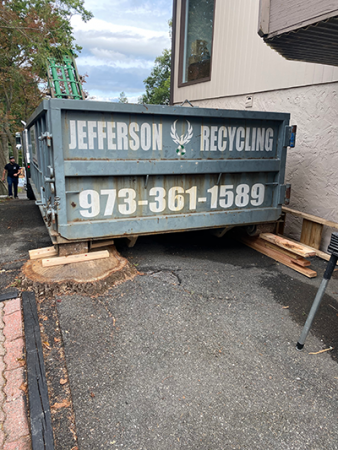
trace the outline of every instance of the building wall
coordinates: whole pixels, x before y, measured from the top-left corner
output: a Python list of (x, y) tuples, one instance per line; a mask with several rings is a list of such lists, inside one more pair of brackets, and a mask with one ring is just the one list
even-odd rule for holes
[(267, 46), (257, 33), (257, 29), (259, 10), (259, 0), (217, 0), (216, 7), (211, 81), (178, 88), (178, 67), (179, 61), (181, 0), (177, 0), (176, 33), (173, 91), (173, 103), (181, 103), (186, 99), (191, 100), (206, 99), (282, 89), (294, 87), (338, 81), (338, 68), (334, 67), (299, 62), (287, 61), (276, 52)]
[(338, 9), (337, 1), (335, 0), (270, 0), (270, 13), (269, 34), (288, 28), (295, 28), (296, 25), (300, 26), (308, 21), (312, 22), (316, 21), (318, 17), (332, 15), (332, 11), (337, 11)]
[[(292, 184), (290, 207), (305, 212), (330, 220), (338, 222), (338, 96), (338, 83), (332, 83), (319, 85), (294, 88), (254, 94), (252, 110), (263, 111), (286, 112), (291, 113), (291, 125), (298, 125), (296, 147), (288, 150), (286, 180)], [(213, 108), (236, 109), (245, 109), (246, 95), (239, 95), (193, 102), (194, 106)], [(290, 216), (287, 222), (286, 234), (299, 240), (301, 227), (299, 219), (294, 219)], [(324, 227), (322, 250), (326, 251), (333, 230)]]

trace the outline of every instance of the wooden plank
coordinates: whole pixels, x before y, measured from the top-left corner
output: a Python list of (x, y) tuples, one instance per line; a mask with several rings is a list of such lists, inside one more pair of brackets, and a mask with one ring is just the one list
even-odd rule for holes
[[(310, 250), (311, 250), (315, 251), (317, 257), (318, 257), (324, 260), (329, 261), (331, 256), (331, 255), (327, 253), (311, 247), (304, 244), (301, 244), (305, 247)], [(288, 238), (289, 241), (299, 244), (300, 243), (294, 240), (295, 239)]]
[(135, 245), (138, 238), (138, 236), (128, 236), (127, 239), (128, 242), (127, 245), (129, 248), (133, 248)]
[(270, 242), (266, 241), (264, 241), (264, 245), (269, 248), (271, 248), (284, 254), (290, 258), (296, 260), (302, 258), (302, 257), (291, 252), (276, 245)]
[(279, 262), (308, 277), (309, 278), (313, 278), (317, 276), (316, 272), (306, 267), (303, 267), (294, 260), (289, 258), (282, 254), (277, 250), (269, 249), (262, 245), (261, 246), (259, 241), (255, 249), (259, 251), (269, 257)]
[(58, 255), (58, 252), (53, 245), (50, 247), (43, 248), (31, 250), (29, 252), (30, 259), (34, 260), (37, 259), (56, 256)]
[(284, 254), (290, 258), (294, 263), (303, 267), (307, 267), (311, 265), (310, 261), (302, 257), (282, 248), (277, 246), (276, 245), (266, 241), (264, 241), (264, 243), (265, 247), (270, 248), (280, 253)]
[[(323, 229), (324, 225), (322, 224), (313, 223), (312, 225), (312, 229), (311, 238), (309, 245), (310, 246), (316, 249), (319, 249), (321, 244)], [(305, 219), (303, 219), (303, 223)]]
[(320, 217), (294, 210), (288, 207), (284, 206), (282, 206), (282, 211), (288, 213), (292, 214), (307, 220), (327, 226), (331, 228), (333, 228), (338, 229), (338, 223), (324, 219), (320, 218)]
[(305, 244), (306, 245), (310, 246), (311, 237), (312, 225), (313, 222), (310, 221), (306, 219), (303, 219), (302, 223), (302, 227), (301, 232), (300, 242)]
[(284, 235), (285, 225), (286, 214), (284, 212), (279, 220), (277, 221), (276, 228), (276, 234), (283, 235)]
[(92, 242), (90, 246), (92, 248), (96, 248), (108, 246), (114, 245), (114, 240), (110, 239), (112, 240), (108, 240), (96, 241)]
[(109, 257), (109, 252), (106, 250), (100, 251), (89, 253), (79, 254), (60, 257), (56, 257), (48, 259), (42, 259), (42, 267), (50, 267), (54, 266), (67, 264), (88, 261), (95, 260)]
[(279, 236), (271, 233), (261, 233), (260, 238), (264, 240), (272, 243), (284, 249), (303, 257), (308, 257), (317, 255), (315, 250), (309, 250), (303, 247), (302, 243), (295, 243), (284, 237)]
[(304, 275), (309, 278), (313, 278), (317, 276), (316, 272), (306, 267), (302, 267), (298, 265), (292, 260), (285, 255), (281, 253), (270, 248), (268, 248), (264, 245), (264, 241), (258, 237), (252, 238), (245, 236), (239, 236), (238, 239), (242, 242), (250, 247), (271, 258)]
[(321, 241), (323, 228), (323, 225), (321, 224), (316, 223), (306, 219), (303, 219), (301, 236), (300, 241), (302, 243), (314, 248), (319, 249)]
[(300, 258), (300, 259), (293, 260), (295, 264), (296, 264), (302, 267), (309, 267), (311, 265), (311, 261), (308, 260), (304, 258)]

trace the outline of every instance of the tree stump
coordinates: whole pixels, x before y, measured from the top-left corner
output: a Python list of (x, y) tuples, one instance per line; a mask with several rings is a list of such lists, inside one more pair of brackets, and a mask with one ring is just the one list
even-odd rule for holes
[(79, 262), (70, 264), (51, 267), (42, 267), (42, 259), (29, 260), (23, 265), (22, 272), (21, 287), (24, 289), (32, 289), (38, 297), (43, 297), (66, 294), (85, 294), (94, 295), (102, 293), (115, 285), (131, 279), (139, 274), (135, 267), (119, 254), (114, 246), (103, 247), (108, 250), (110, 255), (106, 258), (98, 260)]

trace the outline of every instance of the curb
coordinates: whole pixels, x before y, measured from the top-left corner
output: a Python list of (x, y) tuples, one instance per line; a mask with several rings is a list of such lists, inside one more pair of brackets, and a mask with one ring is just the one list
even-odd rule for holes
[(28, 382), (28, 387), (30, 414), (32, 445), (32, 450), (54, 450), (54, 444), (51, 417), (43, 355), (38, 318), (35, 296), (34, 292), (26, 291), (22, 293), (22, 299), (25, 329)]
[(18, 298), (18, 291), (16, 288), (15, 290), (6, 292), (5, 293), (0, 295), (0, 302), (2, 302), (4, 301)]

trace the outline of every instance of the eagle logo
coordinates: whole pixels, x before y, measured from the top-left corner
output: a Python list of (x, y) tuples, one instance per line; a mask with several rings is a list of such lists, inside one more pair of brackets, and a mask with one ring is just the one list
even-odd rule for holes
[(171, 128), (171, 132), (170, 135), (173, 140), (178, 146), (176, 150), (176, 153), (180, 156), (184, 156), (186, 152), (185, 147), (185, 145), (189, 143), (193, 136), (193, 128), (188, 120), (186, 120), (186, 121), (188, 125), (187, 133), (183, 135), (183, 134), (179, 137), (176, 130), (176, 124), (178, 120), (177, 120), (172, 124)]

